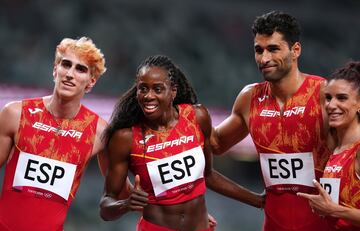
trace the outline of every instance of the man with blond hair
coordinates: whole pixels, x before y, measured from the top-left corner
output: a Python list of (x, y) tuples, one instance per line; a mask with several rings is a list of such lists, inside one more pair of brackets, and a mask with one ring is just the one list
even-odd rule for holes
[(5, 173), (0, 201), (0, 230), (15, 230), (54, 231), (63, 230), (63, 225), (69, 208), (79, 186), (81, 177), (91, 157), (102, 152), (104, 146), (101, 140), (101, 135), (107, 123), (95, 113), (84, 106), (80, 102), (84, 95), (90, 91), (102, 74), (106, 71), (104, 55), (95, 45), (91, 39), (84, 37), (78, 39), (64, 38), (56, 48), (53, 71), (54, 89), (52, 95), (19, 101), (9, 102), (0, 112), (0, 166), (6, 165)]

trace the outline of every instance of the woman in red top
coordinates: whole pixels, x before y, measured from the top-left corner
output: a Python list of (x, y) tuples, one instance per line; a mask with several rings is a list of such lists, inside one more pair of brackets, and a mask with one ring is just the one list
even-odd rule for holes
[(320, 195), (312, 195), (301, 193), (297, 194), (309, 199), (310, 206), (312, 207), (314, 212), (326, 217), (328, 221), (335, 230), (360, 230), (360, 62), (350, 62), (344, 67), (333, 73), (329, 81), (325, 90), (325, 95), (326, 101), (325, 105), (329, 118), (329, 125), (333, 130), (338, 144), (333, 154), (328, 161), (324, 171), (324, 174), (319, 183), (314, 180), (315, 185), (319, 191)]
[[(249, 191), (226, 178), (212, 169), (212, 157), (209, 142), (211, 130), (211, 120), (206, 108), (197, 104), (197, 98), (193, 89), (180, 69), (166, 56), (150, 56), (138, 67), (134, 86), (121, 98), (116, 107), (109, 126), (105, 134), (109, 159), (109, 170), (106, 177), (105, 192), (100, 204), (102, 218), (106, 220), (114, 220), (130, 210), (143, 211), (143, 216), (138, 224), (137, 229), (143, 231), (154, 230), (158, 231), (175, 230), (210, 230), (204, 196), (205, 190), (205, 184), (216, 192), (257, 207), (262, 207), (264, 200), (262, 196)], [(124, 199), (119, 194), (125, 186), (129, 169), (135, 176), (134, 188), (128, 198)]]

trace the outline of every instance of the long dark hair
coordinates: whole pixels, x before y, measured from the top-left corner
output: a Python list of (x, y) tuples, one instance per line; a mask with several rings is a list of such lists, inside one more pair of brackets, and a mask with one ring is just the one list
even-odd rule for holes
[[(180, 70), (178, 66), (173, 63), (171, 59), (166, 56), (162, 55), (154, 55), (156, 56), (151, 56), (144, 60), (138, 67), (136, 71), (136, 80), (142, 67), (150, 67), (154, 66), (162, 68), (168, 72), (168, 76), (171, 82), (171, 86), (175, 86), (177, 89), (177, 93), (173, 103), (174, 106), (180, 104), (197, 104), (197, 98), (196, 94), (194, 90), (182, 71)], [(135, 82), (132, 87), (125, 93), (121, 97), (117, 102), (111, 117), (109, 126), (107, 128), (104, 133), (104, 137), (106, 144), (107, 144), (115, 131), (122, 128), (129, 128), (138, 123), (140, 123), (143, 118), (143, 113), (139, 105), (136, 97), (137, 91), (136, 81)]]

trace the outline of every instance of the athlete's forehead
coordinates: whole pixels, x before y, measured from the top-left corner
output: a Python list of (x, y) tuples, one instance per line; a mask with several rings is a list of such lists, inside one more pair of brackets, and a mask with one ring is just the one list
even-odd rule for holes
[(264, 34), (256, 34), (255, 38), (254, 39), (254, 47), (264, 48), (269, 47), (278, 47), (287, 46), (288, 48), (288, 44), (281, 33), (277, 32), (274, 32), (274, 33), (270, 35)]
[(87, 61), (87, 59), (82, 56), (79, 55), (71, 50), (67, 49), (65, 53), (63, 53), (60, 57), (60, 63), (65, 61), (66, 62), (70, 62), (71, 64), (84, 66), (85, 67), (88, 69), (89, 69), (89, 65)]
[(156, 66), (143, 66), (139, 71), (137, 78), (137, 83), (140, 84), (140, 83), (153, 82), (168, 84), (170, 84), (170, 80), (168, 76), (168, 72), (163, 68)]
[(324, 90), (325, 94), (336, 93), (350, 94), (352, 93), (357, 94), (358, 90), (354, 84), (344, 79), (331, 79), (327, 84)]

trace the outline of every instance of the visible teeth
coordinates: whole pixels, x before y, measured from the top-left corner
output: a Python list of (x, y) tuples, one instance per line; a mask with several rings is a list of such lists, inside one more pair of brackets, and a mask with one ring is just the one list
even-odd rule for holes
[(64, 81), (63, 84), (67, 86), (72, 86), (70, 87), (75, 86), (74, 84), (70, 82)]
[(156, 108), (156, 106), (154, 105), (148, 105), (146, 106), (145, 107), (145, 108), (151, 110)]
[(340, 116), (342, 114), (338, 114), (332, 113), (334, 114), (330, 114), (330, 118), (335, 118)]

